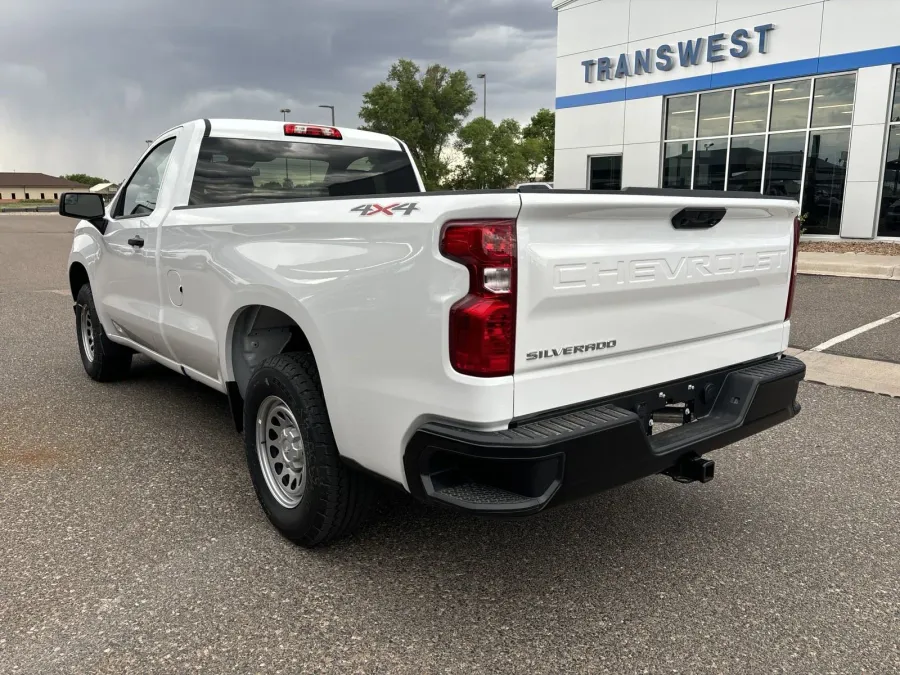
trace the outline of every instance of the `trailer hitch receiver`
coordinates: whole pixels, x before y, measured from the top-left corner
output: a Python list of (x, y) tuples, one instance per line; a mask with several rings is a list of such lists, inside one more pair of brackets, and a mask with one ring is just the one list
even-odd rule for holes
[(715, 473), (715, 461), (702, 458), (701, 456), (691, 454), (683, 457), (672, 467), (666, 471), (664, 473), (678, 482), (687, 483), (698, 482), (703, 483), (707, 483), (713, 480)]

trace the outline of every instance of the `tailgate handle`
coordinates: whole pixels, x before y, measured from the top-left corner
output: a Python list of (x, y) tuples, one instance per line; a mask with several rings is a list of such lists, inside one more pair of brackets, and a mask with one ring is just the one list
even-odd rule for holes
[(677, 213), (672, 219), (672, 224), (675, 229), (708, 229), (713, 227), (723, 220), (726, 214), (726, 209), (700, 209), (686, 208)]

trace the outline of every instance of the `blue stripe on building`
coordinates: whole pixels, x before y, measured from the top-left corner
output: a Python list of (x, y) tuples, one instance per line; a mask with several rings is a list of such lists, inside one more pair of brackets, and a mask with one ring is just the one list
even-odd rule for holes
[(867, 67), (900, 63), (900, 46), (890, 47), (767, 65), (643, 85), (635, 85), (581, 94), (558, 97), (556, 101), (557, 110), (636, 99), (683, 94), (707, 90), (754, 84), (814, 75), (856, 70)]

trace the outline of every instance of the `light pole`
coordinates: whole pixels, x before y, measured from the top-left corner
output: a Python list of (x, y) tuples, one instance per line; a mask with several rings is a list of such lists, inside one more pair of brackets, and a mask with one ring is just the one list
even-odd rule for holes
[[(285, 187), (287, 187), (289, 181), (288, 166), (288, 159), (289, 158), (285, 157)], [(283, 116), (283, 121), (286, 122), (286, 115), (291, 113), (291, 109), (287, 108), (279, 109)]]
[(487, 73), (481, 73), (477, 75), (477, 79), (482, 79), (484, 82), (483, 102), (484, 106), (484, 118), (487, 119)]
[(321, 105), (318, 107), (326, 109), (330, 109), (331, 113), (331, 123), (332, 127), (336, 126), (335, 119), (335, 106), (331, 105)]
[(145, 140), (145, 142), (148, 146), (148, 147), (152, 144), (152, 140)]

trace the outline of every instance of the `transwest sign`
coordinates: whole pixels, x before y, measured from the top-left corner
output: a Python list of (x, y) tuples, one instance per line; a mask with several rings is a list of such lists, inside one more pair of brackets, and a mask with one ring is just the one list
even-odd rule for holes
[(721, 33), (677, 43), (677, 49), (669, 44), (660, 45), (655, 50), (651, 48), (635, 51), (631, 60), (631, 53), (621, 53), (616, 60), (605, 57), (583, 61), (585, 83), (599, 82), (653, 73), (654, 70), (671, 71), (677, 66), (684, 67), (696, 66), (703, 62), (724, 62), (729, 56), (743, 59), (750, 56), (755, 44), (759, 53), (764, 54), (768, 52), (768, 34), (776, 28), (772, 23), (752, 28), (752, 32), (745, 29), (738, 29), (729, 36)]

